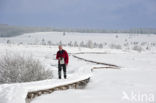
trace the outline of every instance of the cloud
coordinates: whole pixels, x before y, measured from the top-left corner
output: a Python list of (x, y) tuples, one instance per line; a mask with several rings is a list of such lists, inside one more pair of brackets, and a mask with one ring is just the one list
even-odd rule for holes
[[(121, 26), (125, 25), (130, 27), (138, 25), (141, 26), (155, 25), (156, 28), (156, 24), (151, 24), (149, 23), (154, 23), (156, 19), (156, 1), (154, 0), (1, 0), (1, 5), (3, 4), (0, 9), (0, 15), (2, 15), (0, 19), (0, 23), (2, 20), (5, 21), (11, 21), (15, 23), (28, 23), (27, 21), (32, 21), (31, 23), (37, 24), (41, 23), (46, 24), (62, 25), (67, 26), (65, 25), (69, 25), (84, 26), (84, 25), (98, 27), (105, 27), (109, 26), (110, 27)], [(15, 20), (18, 16), (19, 19)], [(22, 21), (26, 21), (27, 22), (20, 22)], [(3, 19), (2, 18), (3, 15)]]

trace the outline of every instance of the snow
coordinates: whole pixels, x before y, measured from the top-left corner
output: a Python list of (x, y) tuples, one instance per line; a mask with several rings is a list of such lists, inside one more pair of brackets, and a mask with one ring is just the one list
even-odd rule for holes
[[(84, 90), (75, 90), (59, 91), (50, 95), (45, 95), (40, 97), (33, 100), (32, 103), (50, 103), (51, 101), (55, 101), (55, 103), (59, 103), (66, 102), (73, 103), (71, 102), (80, 103), (78, 102), (84, 103), (88, 102), (93, 103), (104, 103), (102, 102), (113, 103), (115, 102), (120, 103), (129, 103), (133, 102), (140, 103), (139, 101), (141, 97), (131, 101), (131, 99), (127, 100), (128, 99), (122, 99), (123, 97), (123, 93), (125, 93), (130, 97), (128, 98), (133, 98), (129, 95), (134, 92), (137, 95), (142, 95), (146, 94), (147, 95), (147, 99), (150, 98), (148, 95), (152, 94), (152, 95), (156, 96), (156, 80), (154, 79), (156, 76), (155, 77), (156, 71), (156, 64), (154, 64), (156, 54), (149, 55), (149, 53), (142, 54), (138, 53), (134, 54), (134, 55), (127, 53), (112, 53), (109, 54), (80, 54), (76, 55), (86, 59), (98, 61), (111, 63), (118, 64), (123, 67), (119, 70), (112, 70), (104, 69), (94, 70), (93, 75), (91, 79), (91, 81), (88, 85)], [(141, 102), (143, 103), (154, 103), (154, 101), (146, 100), (145, 101), (146, 97), (143, 102), (142, 100)], [(131, 60), (131, 58), (137, 59), (136, 60), (136, 61)]]
[[(71, 103), (84, 103), (88, 102), (93, 103), (115, 103), (113, 102), (122, 103), (154, 103), (156, 100), (148, 100), (150, 94), (156, 96), (156, 74), (156, 63), (155, 65), (156, 57), (156, 48), (152, 46), (152, 49), (148, 51), (144, 51), (140, 53), (132, 50), (118, 49), (102, 48), (104, 49), (94, 48), (93, 49), (78, 47), (69, 47), (67, 46), (63, 48), (70, 53), (69, 64), (67, 68), (68, 79), (64, 79), (60, 80), (57, 79), (57, 62), (54, 54), (57, 52), (58, 48), (57, 46), (39, 45), (26, 45), (35, 42), (39, 44), (43, 37), (46, 41), (50, 40), (55, 43), (59, 42), (61, 39), (65, 43), (76, 40), (79, 42), (83, 41), (92, 40), (98, 42), (116, 43), (123, 45), (126, 39), (130, 42), (147, 42), (148, 44), (156, 42), (156, 35), (150, 34), (152, 35), (127, 34), (115, 34), (79, 33), (66, 33), (66, 36), (63, 36), (61, 32), (46, 32), (44, 33), (33, 33), (25, 34), (20, 36), (9, 38), (0, 38), (0, 55), (3, 55), (7, 53), (19, 54), (27, 56), (31, 56), (36, 59), (39, 59), (44, 67), (53, 71), (54, 76), (53, 79), (46, 80), (26, 83), (0, 84), (0, 103), (25, 103), (25, 99), (28, 92), (37, 90), (50, 88), (61, 85), (81, 80), (86, 78), (91, 77), (91, 80), (85, 89), (71, 89), (64, 91), (57, 91), (47, 95), (43, 95), (34, 99), (31, 103), (49, 103), (53, 102), (58, 103), (66, 102)], [(91, 72), (91, 68), (101, 66), (103, 65), (99, 65), (82, 61), (71, 56), (74, 55), (90, 60), (113, 64), (117, 65), (121, 67), (120, 69), (96, 69)], [(14, 42), (16, 44), (4, 44), (8, 39)], [(131, 93), (134, 93), (138, 97), (133, 100), (132, 98)], [(123, 99), (125, 92), (128, 95), (129, 99)], [(146, 94), (146, 98), (142, 101), (140, 96)], [(86, 52), (85, 54), (75, 54), (73, 53)], [(19, 42), (23, 42), (25, 44), (18, 45)], [(96, 54), (91, 52), (99, 52), (102, 54)], [(117, 40), (115, 37), (117, 35), (120, 37)]]
[[(79, 43), (78, 44), (83, 41), (84, 41), (84, 43), (88, 42), (90, 40), (97, 43), (102, 43), (104, 46), (106, 42), (107, 44), (107, 45), (103, 47), (107, 48), (110, 46), (108, 45), (114, 44), (121, 45), (123, 49), (124, 48), (129, 48), (131, 45), (131, 43), (138, 42), (139, 45), (141, 45), (141, 43), (145, 43), (144, 47), (148, 46), (153, 47), (149, 45), (152, 43), (156, 43), (155, 39), (156, 37), (156, 35), (152, 34), (129, 34), (107, 33), (82, 33), (70, 32), (66, 32), (66, 34), (67, 35), (63, 36), (63, 32), (38, 32), (36, 33), (27, 33), (16, 37), (8, 38), (0, 38), (0, 43), (6, 43), (9, 39), (11, 43), (20, 44), (42, 44), (42, 40), (44, 40), (46, 42), (51, 41), (53, 45), (54, 44), (58, 44), (60, 41), (64, 44), (66, 44), (70, 42), (74, 43), (75, 41)], [(124, 47), (124, 44), (128, 44), (128, 46), (126, 47)], [(116, 37), (117, 36), (119, 37)]]
[[(94, 73), (94, 74), (91, 81), (87, 87), (85, 89), (81, 90), (73, 90), (61, 91), (55, 92), (49, 95), (44, 95), (40, 97), (33, 100), (32, 103), (49, 103), (52, 101), (54, 101), (56, 103), (63, 103), (61, 102), (69, 103), (73, 103), (71, 102), (78, 103), (87, 103), (85, 102), (94, 103), (104, 103), (102, 102), (112, 103), (116, 102), (117, 103), (129, 103), (129, 101), (128, 100), (124, 100), (122, 101), (123, 94), (121, 93), (125, 92), (129, 94), (132, 90), (133, 91), (137, 93), (139, 92), (144, 93), (155, 93), (155, 88), (154, 90), (152, 89), (156, 87), (151, 85), (152, 81), (151, 80), (150, 84), (145, 80), (151, 79), (151, 77), (146, 78), (141, 72), (138, 72), (134, 73), (134, 72), (121, 71), (117, 70), (96, 70)], [(144, 77), (142, 81), (140, 81), (141, 76), (142, 77)], [(154, 73), (152, 73), (148, 75), (154, 75)], [(139, 77), (138, 74), (138, 73), (139, 73)], [(154, 79), (153, 82), (155, 81)]]
[(127, 68), (133, 70), (138, 70), (138, 69), (140, 70), (155, 71), (156, 67), (156, 54), (151, 53), (147, 52), (141, 53), (134, 52), (132, 53), (127, 52), (123, 53), (119, 53), (119, 54), (114, 53), (98, 54), (80, 54), (76, 56), (82, 57), (86, 59), (92, 60), (100, 62), (110, 63), (113, 64), (120, 66), (124, 68)]
[[(1, 45), (1, 55), (5, 54), (5, 51), (9, 52), (14, 54), (15, 52), (20, 54), (28, 56), (31, 55), (35, 58), (40, 60), (46, 68), (47, 69), (53, 70), (54, 74), (54, 75), (53, 79), (41, 81), (26, 83), (5, 84), (0, 85), (0, 103), (25, 103), (25, 99), (28, 92), (33, 91), (39, 90), (46, 89), (54, 87), (61, 85), (68, 84), (73, 82), (82, 80), (92, 76), (92, 74), (90, 68), (84, 63), (80, 63), (76, 65), (70, 63), (68, 69), (69, 69), (68, 74), (68, 79), (66, 80), (58, 80), (57, 77), (57, 68), (54, 66), (51, 66), (53, 62), (55, 66), (57, 63), (57, 62), (58, 61), (54, 60), (56, 51), (57, 50), (56, 47), (52, 47), (32, 46), (20, 46), (14, 45), (10, 46), (6, 45)], [(72, 60), (76, 62), (77, 59), (74, 59)], [(84, 67), (79, 67), (79, 65), (83, 66)], [(55, 51), (51, 51), (54, 49), (55, 49)], [(89, 69), (84, 69), (84, 68), (88, 68)], [(78, 60), (77, 63), (79, 62)], [(73, 57), (69, 57), (71, 58)], [(41, 49), (42, 48), (44, 49)]]

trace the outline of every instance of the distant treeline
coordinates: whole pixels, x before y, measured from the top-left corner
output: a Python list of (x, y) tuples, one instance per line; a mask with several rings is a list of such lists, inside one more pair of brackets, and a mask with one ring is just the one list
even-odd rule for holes
[(28, 33), (39, 32), (43, 32), (52, 31), (52, 29), (47, 27), (48, 28), (44, 27), (31, 27), (17, 26), (12, 26), (5, 24), (0, 24), (0, 37), (11, 37), (20, 35), (24, 33)]
[(42, 32), (58, 31), (59, 32), (73, 32), (88, 33), (126, 33), (141, 34), (156, 34), (156, 29), (152, 28), (138, 28), (134, 29), (122, 30), (114, 30), (98, 29), (77, 29), (79, 28), (73, 29), (75, 28), (69, 29), (70, 28), (66, 29), (68, 28), (64, 29), (60, 28), (46, 27), (32, 27), (16, 26), (12, 26), (5, 24), (0, 24), (0, 37), (9, 37), (16, 36), (20, 35), (24, 33)]

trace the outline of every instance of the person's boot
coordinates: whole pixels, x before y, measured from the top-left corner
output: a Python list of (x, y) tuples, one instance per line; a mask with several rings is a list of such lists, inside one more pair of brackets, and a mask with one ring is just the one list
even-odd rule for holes
[(61, 79), (61, 76), (59, 76), (59, 79)]
[(59, 71), (58, 76), (59, 74), (59, 79), (61, 79), (61, 71)]
[(64, 75), (64, 79), (67, 79), (67, 77), (68, 76)]
[(64, 72), (64, 79), (68, 78), (67, 77), (66, 72)]

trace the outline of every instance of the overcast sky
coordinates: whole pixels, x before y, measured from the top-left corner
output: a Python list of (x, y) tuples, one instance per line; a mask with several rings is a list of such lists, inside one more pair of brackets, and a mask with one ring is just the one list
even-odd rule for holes
[(95, 28), (118, 29), (139, 28), (156, 28), (156, 0), (0, 0), (0, 24), (20, 25), (33, 26), (50, 26), (55, 27), (76, 28)]

